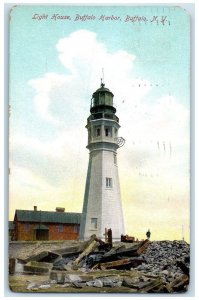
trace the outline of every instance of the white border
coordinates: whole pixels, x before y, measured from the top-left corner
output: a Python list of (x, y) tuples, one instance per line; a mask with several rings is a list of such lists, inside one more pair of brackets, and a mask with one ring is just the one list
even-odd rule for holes
[[(197, 282), (199, 282), (198, 272), (199, 272), (199, 254), (198, 239), (199, 241), (198, 230), (199, 226), (198, 222), (199, 206), (198, 202), (199, 196), (198, 189), (199, 183), (195, 180), (198, 176), (199, 155), (197, 156), (199, 152), (198, 139), (195, 133), (197, 132), (198, 124), (197, 114), (199, 110), (199, 106), (196, 100), (195, 105), (192, 104), (195, 109), (195, 121), (192, 130), (192, 189), (193, 187), (192, 196), (193, 198), (195, 193), (195, 233), (192, 237), (195, 241), (195, 251), (196, 255), (194, 264), (196, 269), (195, 284), (196, 282), (195, 291), (195, 295), (191, 296), (176, 295), (168, 296), (171, 299), (176, 297), (185, 298), (199, 298), (199, 290)], [(0, 15), (1, 25), (4, 24), (4, 4), (31, 4), (35, 5), (38, 4), (57, 5), (61, 4), (84, 5), (138, 5), (154, 5), (158, 4), (160, 5), (165, 4), (172, 5), (195, 4), (195, 13), (196, 17), (199, 16), (199, 1), (193, 1), (187, 0), (185, 4), (181, 0), (173, 1), (169, 0), (161, 1), (156, 0), (152, 1), (146, 0), (142, 0), (141, 2), (132, 0), (131, 1), (121, 0), (101, 0), (73, 1), (59, 0), (58, 3), (45, 0), (41, 1), (37, 0), (27, 1), (20, 0), (16, 1), (0, 0)], [(0, 227), (2, 231), (1, 237), (2, 245), (1, 249), (3, 250), (4, 232), (3, 229), (5, 224), (5, 220), (7, 220), (4, 202), (4, 173), (4, 168), (6, 167), (4, 163), (7, 152), (7, 148), (4, 154), (4, 126), (5, 122), (4, 118), (5, 114), (4, 109), (4, 105), (2, 105), (0, 111), (0, 136), (1, 140), (0, 155), (1, 160), (0, 163), (1, 168), (0, 169), (1, 183), (2, 183), (0, 191), (1, 191), (0, 204), (1, 205), (0, 212)], [(4, 280), (6, 281), (4, 270), (8, 268), (4, 260), (3, 252), (2, 250), (0, 257), (1, 261), (0, 262), (1, 275), (0, 280), (0, 297), (10, 299), (14, 297), (23, 297), (23, 299), (31, 297), (37, 297), (37, 299), (48, 297), (56, 299), (60, 296), (69, 298), (74, 297), (77, 299), (81, 299), (87, 297), (105, 298), (101, 295), (94, 295), (94, 294), (82, 296), (74, 295), (44, 294), (12, 294), (4, 291)], [(4, 95), (4, 73), (2, 66), (4, 66), (4, 48), (1, 46), (0, 49), (0, 81), (2, 86), (0, 90), (0, 95), (1, 103), (3, 103)], [(194, 65), (195, 65), (195, 77), (197, 80), (198, 76), (199, 62), (197, 53), (199, 53), (198, 38), (195, 41), (195, 50), (196, 56)], [(142, 295), (138, 296), (134, 297), (133, 294), (119, 295), (105, 295), (109, 298), (122, 297), (133, 297), (134, 299), (142, 297)], [(5, 45), (4, 44), (4, 26), (0, 26), (1, 45)], [(195, 28), (196, 32), (196, 37), (198, 37), (199, 22), (196, 18)], [(153, 293), (153, 296), (147, 295), (143, 295), (149, 299), (155, 298), (160, 298), (159, 294), (157, 297)], [(198, 99), (198, 89), (196, 85), (196, 90), (195, 99)], [(194, 113), (192, 110), (192, 121), (194, 118)], [(194, 165), (195, 167), (195, 178), (194, 177)], [(167, 298), (166, 294), (161, 297)], [(194, 156), (194, 148), (195, 150), (195, 159)], [(193, 92), (191, 96), (195, 96)], [(193, 213), (191, 218), (194, 218)], [(194, 251), (192, 248), (192, 255)], [(194, 141), (194, 135), (195, 137), (195, 144)], [(192, 56), (193, 54), (193, 48), (192, 50)], [(194, 186), (194, 181), (196, 182)]]

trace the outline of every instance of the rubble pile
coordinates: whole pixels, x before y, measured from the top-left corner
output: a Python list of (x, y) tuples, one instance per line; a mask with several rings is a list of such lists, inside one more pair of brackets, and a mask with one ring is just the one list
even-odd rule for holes
[(24, 269), (27, 272), (34, 274), (47, 273), (50, 280), (37, 283), (30, 282), (27, 286), (27, 290), (32, 291), (43, 289), (47, 289), (58, 285), (63, 288), (68, 288), (81, 289), (84, 291), (89, 288), (105, 292), (107, 288), (116, 289), (123, 289), (128, 288), (130, 292), (141, 293), (165, 293), (186, 292), (189, 282), (189, 245), (183, 241), (165, 241), (151, 242), (147, 239), (146, 241), (127, 243), (123, 242), (114, 244), (101, 241), (94, 234), (82, 247), (70, 248), (60, 251), (44, 251), (38, 254), (33, 255), (26, 259)]
[(136, 268), (138, 270), (153, 276), (153, 275), (157, 275), (162, 278), (163, 282), (168, 283), (172, 281), (180, 276), (185, 275), (189, 276), (190, 252), (190, 248), (188, 244), (184, 241), (159, 241), (151, 243), (150, 244), (145, 254), (142, 255), (142, 258), (146, 260), (146, 262)]

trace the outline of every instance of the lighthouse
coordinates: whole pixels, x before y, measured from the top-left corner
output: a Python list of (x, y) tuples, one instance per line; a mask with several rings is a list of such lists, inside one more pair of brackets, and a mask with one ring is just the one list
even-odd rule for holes
[(121, 234), (125, 234), (124, 227), (124, 223), (122, 205), (121, 201), (120, 186), (118, 172), (117, 149), (123, 145), (125, 140), (117, 135), (120, 127), (119, 123), (119, 119), (116, 115), (116, 109), (113, 104), (113, 94), (102, 81), (100, 88), (95, 91), (92, 96), (90, 110), (90, 115), (87, 120), (88, 140), (89, 160), (85, 190), (83, 208), (81, 219), (79, 239), (84, 240), (88, 239), (91, 235), (95, 234), (99, 239), (104, 239), (105, 228), (112, 228), (112, 237), (114, 241), (120, 240)]

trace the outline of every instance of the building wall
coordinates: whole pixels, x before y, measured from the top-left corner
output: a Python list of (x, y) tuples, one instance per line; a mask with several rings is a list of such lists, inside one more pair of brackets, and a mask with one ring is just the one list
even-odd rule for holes
[[(63, 224), (62, 228), (59, 227), (59, 224), (45, 224), (49, 229), (49, 240), (77, 240), (79, 232), (79, 224)], [(17, 222), (17, 224), (16, 228), (17, 228), (15, 236), (15, 240), (20, 240), (31, 241), (36, 240), (35, 227), (38, 226), (38, 223), (31, 223)]]
[(9, 229), (9, 241), (13, 241), (14, 239), (15, 232), (14, 229)]
[[(60, 225), (57, 224), (57, 225), (52, 224), (48, 226), (49, 230), (49, 240), (77, 240), (79, 233), (79, 225), (73, 224), (63, 224), (63, 226), (61, 229)], [(63, 227), (63, 232), (62, 230)]]
[(35, 224), (25, 223), (17, 222), (17, 224), (16, 229), (17, 229), (16, 233), (15, 237), (16, 235), (16, 240), (21, 240), (30, 241), (35, 240), (35, 232), (34, 227), (35, 229)]
[[(104, 232), (104, 228), (112, 228), (112, 236), (113, 240), (120, 240), (121, 234), (125, 234), (124, 222), (120, 190), (120, 184), (119, 179), (117, 162), (114, 162), (114, 154), (117, 161), (117, 154), (113, 152), (109, 151), (103, 151), (103, 156), (102, 160), (103, 160), (102, 183), (102, 219), (101, 223), (102, 228), (102, 232)], [(106, 177), (112, 178), (112, 187), (107, 189), (106, 185)]]

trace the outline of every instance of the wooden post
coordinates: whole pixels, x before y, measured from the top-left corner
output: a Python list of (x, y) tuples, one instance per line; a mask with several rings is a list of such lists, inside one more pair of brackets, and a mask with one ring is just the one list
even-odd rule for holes
[(112, 228), (108, 229), (108, 243), (112, 248), (112, 230), (111, 229)]
[(9, 258), (9, 274), (14, 274), (15, 272), (15, 265), (16, 261), (15, 258)]
[(108, 235), (107, 228), (105, 228), (105, 241), (107, 244), (108, 240)]
[(99, 242), (95, 240), (96, 236), (95, 235), (91, 236), (91, 237), (89, 241), (86, 245), (83, 251), (76, 259), (73, 263), (73, 265), (77, 265), (76, 266), (81, 262), (83, 258), (89, 254), (96, 248), (99, 246)]

